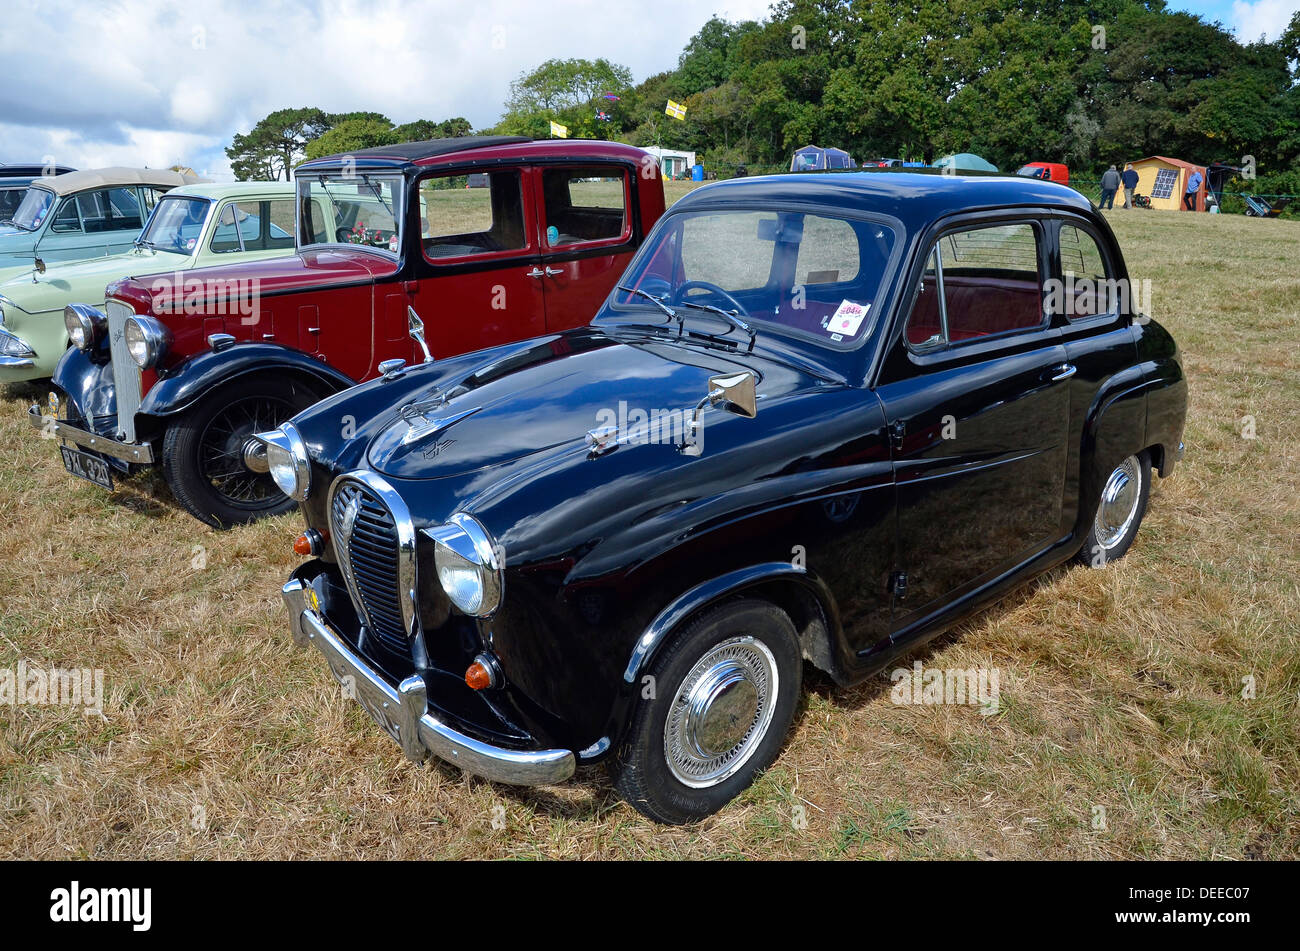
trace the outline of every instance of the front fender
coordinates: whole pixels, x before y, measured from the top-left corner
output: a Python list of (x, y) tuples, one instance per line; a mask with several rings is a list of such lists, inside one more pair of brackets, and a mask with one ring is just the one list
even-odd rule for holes
[(53, 385), (63, 393), (68, 405), (67, 419), (89, 421), (93, 418), (107, 418), (115, 420), (117, 414), (115, 387), (111, 363), (93, 360), (87, 353), (73, 347), (67, 349), (56, 363), (52, 377)]
[(293, 374), (322, 383), (329, 391), (352, 387), (356, 382), (339, 371), (300, 351), (273, 344), (250, 343), (235, 345), (223, 350), (205, 352), (187, 361), (154, 384), (145, 395), (139, 411), (140, 415), (159, 419), (175, 415), (188, 409), (215, 387), (255, 372), (271, 372), (278, 375)]

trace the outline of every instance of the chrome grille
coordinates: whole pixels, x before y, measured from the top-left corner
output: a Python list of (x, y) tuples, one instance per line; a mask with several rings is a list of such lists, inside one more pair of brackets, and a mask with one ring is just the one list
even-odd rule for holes
[(339, 485), (333, 494), (331, 506), (331, 523), (337, 556), (352, 597), (368, 630), (390, 650), (403, 655), (410, 652), (399, 597), (399, 533), (394, 517), (382, 500), (360, 483), (349, 481)]
[(141, 404), (142, 396), (141, 372), (128, 351), (124, 335), (126, 319), (134, 315), (134, 311), (126, 304), (111, 299), (106, 302), (111, 357), (116, 397), (117, 427), (123, 441), (134, 442), (136, 438), (135, 427), (135, 415)]

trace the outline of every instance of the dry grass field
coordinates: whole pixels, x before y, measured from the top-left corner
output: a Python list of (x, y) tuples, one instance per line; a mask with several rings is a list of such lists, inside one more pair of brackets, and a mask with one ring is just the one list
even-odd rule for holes
[[(104, 669), (104, 719), (61, 706), (0, 706), (0, 858), (1165, 858), (1300, 859), (1300, 235), (1300, 224), (1238, 217), (1116, 211), (1110, 214), (1135, 277), (1152, 280), (1153, 314), (1179, 338), (1191, 384), (1186, 458), (1172, 479), (1157, 483), (1142, 531), (1128, 557), (1100, 572), (1074, 567), (1054, 571), (919, 652), (927, 667), (999, 669), (1002, 701), (994, 717), (967, 706), (897, 706), (886, 675), (844, 692), (814, 675), (783, 754), (753, 788), (719, 815), (693, 827), (659, 828), (617, 799), (602, 769), (584, 770), (564, 786), (522, 791), (471, 778), (442, 763), (415, 768), (336, 686), (319, 655), (292, 647), (278, 590), (294, 563), (295, 515), (224, 533), (210, 531), (172, 504), (161, 480), (134, 479), (110, 494), (65, 475), (54, 446), (28, 427), (24, 411), (41, 386), (0, 389), (0, 669), (29, 665)], [(1241, 435), (1246, 416), (1254, 417), (1254, 439)]]

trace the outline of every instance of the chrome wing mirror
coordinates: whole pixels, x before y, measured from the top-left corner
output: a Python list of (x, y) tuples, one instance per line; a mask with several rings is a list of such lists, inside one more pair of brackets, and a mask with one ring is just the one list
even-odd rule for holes
[(423, 363), (427, 364), (435, 361), (429, 349), (425, 339), (424, 325), (422, 320), (412, 306), (408, 305), (408, 332), (410, 337), (416, 341), (423, 353)]
[(747, 418), (754, 418), (757, 413), (756, 377), (751, 371), (745, 371), (740, 373), (711, 377), (708, 384), (710, 390), (696, 406), (689, 422), (681, 450), (685, 455), (698, 456), (702, 453), (702, 431), (700, 425), (700, 414), (705, 405), (720, 406), (726, 410)]

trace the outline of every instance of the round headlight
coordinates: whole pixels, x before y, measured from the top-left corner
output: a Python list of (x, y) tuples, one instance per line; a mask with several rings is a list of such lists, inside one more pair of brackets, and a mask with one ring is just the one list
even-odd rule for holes
[(156, 320), (146, 316), (135, 315), (127, 319), (124, 330), (124, 339), (129, 353), (134, 362), (143, 370), (156, 366), (165, 352), (170, 336), (168, 329)]
[(453, 515), (447, 524), (426, 532), (435, 541), (434, 561), (439, 581), (451, 602), (466, 614), (479, 617), (489, 617), (499, 605), (502, 593), (501, 567), (496, 547), (484, 528), (469, 515), (458, 513)]
[(84, 351), (93, 348), (98, 341), (101, 331), (106, 325), (106, 318), (103, 313), (94, 308), (84, 304), (70, 304), (64, 308), (64, 320), (69, 339), (73, 346)]
[(278, 488), (292, 499), (302, 502), (307, 496), (310, 483), (310, 464), (305, 443), (296, 427), (291, 423), (286, 423), (277, 429), (269, 432), (257, 434), (256, 438), (265, 444), (267, 470)]

